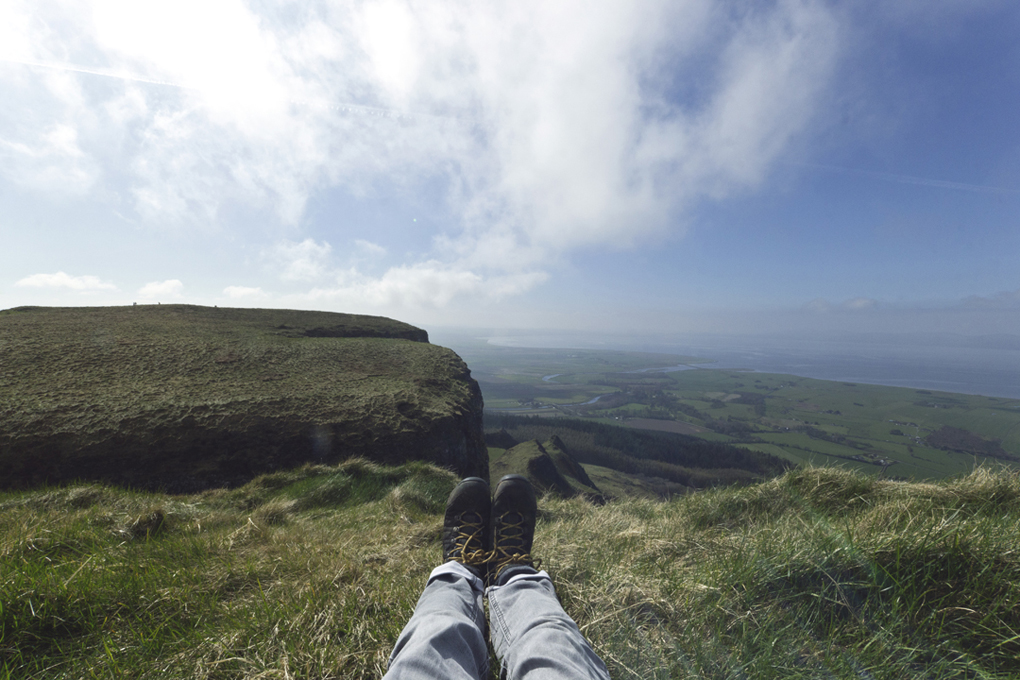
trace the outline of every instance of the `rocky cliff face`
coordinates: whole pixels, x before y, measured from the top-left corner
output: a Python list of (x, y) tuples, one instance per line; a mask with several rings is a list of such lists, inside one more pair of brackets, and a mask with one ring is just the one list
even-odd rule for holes
[(138, 487), (182, 491), (241, 483), (260, 473), (312, 461), (330, 463), (358, 455), (387, 464), (419, 459), (434, 462), (463, 475), (488, 476), (488, 459), (482, 435), (482, 395), (464, 363), (452, 351), (428, 344), (425, 331), (381, 317), (280, 310), (237, 310), (174, 305), (113, 308), (22, 308), (0, 312), (0, 485), (10, 488), (80, 479), (102, 480)]

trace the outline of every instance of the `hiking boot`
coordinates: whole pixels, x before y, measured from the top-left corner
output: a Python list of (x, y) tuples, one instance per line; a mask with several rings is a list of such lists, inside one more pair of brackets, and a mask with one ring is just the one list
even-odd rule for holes
[(457, 561), (467, 566), (479, 577), (484, 578), (490, 549), (488, 528), (490, 523), (491, 507), (488, 483), (481, 478), (469, 477), (461, 481), (451, 493), (448, 499), (445, 513), (442, 544), (443, 548), (443, 561)]
[(534, 573), (535, 562), (531, 555), (537, 510), (536, 494), (531, 484), (523, 475), (505, 475), (497, 485), (492, 506), (492, 551), (489, 563), (489, 585), (502, 585), (512, 572), (524, 571)]

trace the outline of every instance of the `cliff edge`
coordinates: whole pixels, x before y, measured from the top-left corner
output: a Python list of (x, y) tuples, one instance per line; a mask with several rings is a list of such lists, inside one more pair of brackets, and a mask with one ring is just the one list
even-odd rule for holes
[(429, 344), (426, 331), (382, 317), (304, 311), (210, 308), (183, 304), (92, 308), (18, 308), (0, 312), (0, 487), (23, 487), (76, 479), (101, 480), (135, 487), (179, 491), (238, 484), (264, 472), (310, 462), (334, 463), (356, 455), (392, 465), (411, 460), (428, 460), (463, 475), (488, 476), (488, 460), (482, 432), (482, 396), (465, 363), (451, 350)]

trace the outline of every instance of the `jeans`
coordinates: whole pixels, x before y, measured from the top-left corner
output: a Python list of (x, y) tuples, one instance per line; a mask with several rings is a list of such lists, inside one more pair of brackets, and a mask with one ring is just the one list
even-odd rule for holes
[(512, 680), (609, 679), (608, 670), (559, 603), (547, 572), (515, 574), (503, 585), (484, 588), (481, 580), (459, 562), (448, 562), (433, 570), (412, 616), (398, 638), (390, 658), (385, 680), (430, 679), (484, 680), (489, 672), (489, 657), (484, 634), (485, 619), (483, 593), (489, 600), (492, 645), (501, 663), (501, 678)]

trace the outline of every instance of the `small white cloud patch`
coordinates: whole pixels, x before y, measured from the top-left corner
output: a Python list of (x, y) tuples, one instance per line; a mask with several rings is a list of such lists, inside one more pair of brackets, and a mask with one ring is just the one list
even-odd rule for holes
[(871, 309), (878, 305), (878, 301), (873, 299), (860, 297), (848, 300), (843, 303), (843, 306), (847, 309), (853, 311), (857, 311)]
[(48, 288), (65, 288), (82, 292), (107, 290), (118, 290), (115, 284), (101, 281), (98, 277), (89, 275), (79, 276), (72, 276), (62, 271), (54, 274), (37, 274), (26, 277), (16, 282), (16, 286), (25, 287)]
[(179, 297), (183, 289), (183, 283), (179, 280), (174, 279), (162, 281), (151, 282), (139, 289), (138, 294), (143, 297), (150, 298), (155, 298), (159, 297), (166, 298), (172, 298)]
[(267, 295), (260, 287), (228, 286), (223, 291), (226, 296), (232, 299), (239, 299), (257, 297), (263, 297)]
[(384, 256), (387, 252), (385, 248), (375, 243), (362, 239), (355, 240), (355, 245), (359, 254), (368, 257), (379, 257)]
[(279, 269), (281, 279), (285, 281), (313, 281), (322, 278), (330, 273), (330, 263), (332, 247), (329, 243), (324, 241), (320, 244), (310, 237), (300, 242), (283, 241), (263, 252), (263, 257), (269, 262), (272, 267)]
[(411, 308), (445, 308), (455, 300), (496, 300), (522, 293), (546, 281), (549, 274), (540, 271), (501, 275), (484, 276), (473, 270), (448, 266), (434, 260), (407, 266), (392, 267), (379, 277), (370, 277), (352, 269), (338, 276), (338, 285), (330, 288), (317, 288), (308, 293), (306, 298), (320, 302), (327, 301), (352, 307), (397, 310)]

